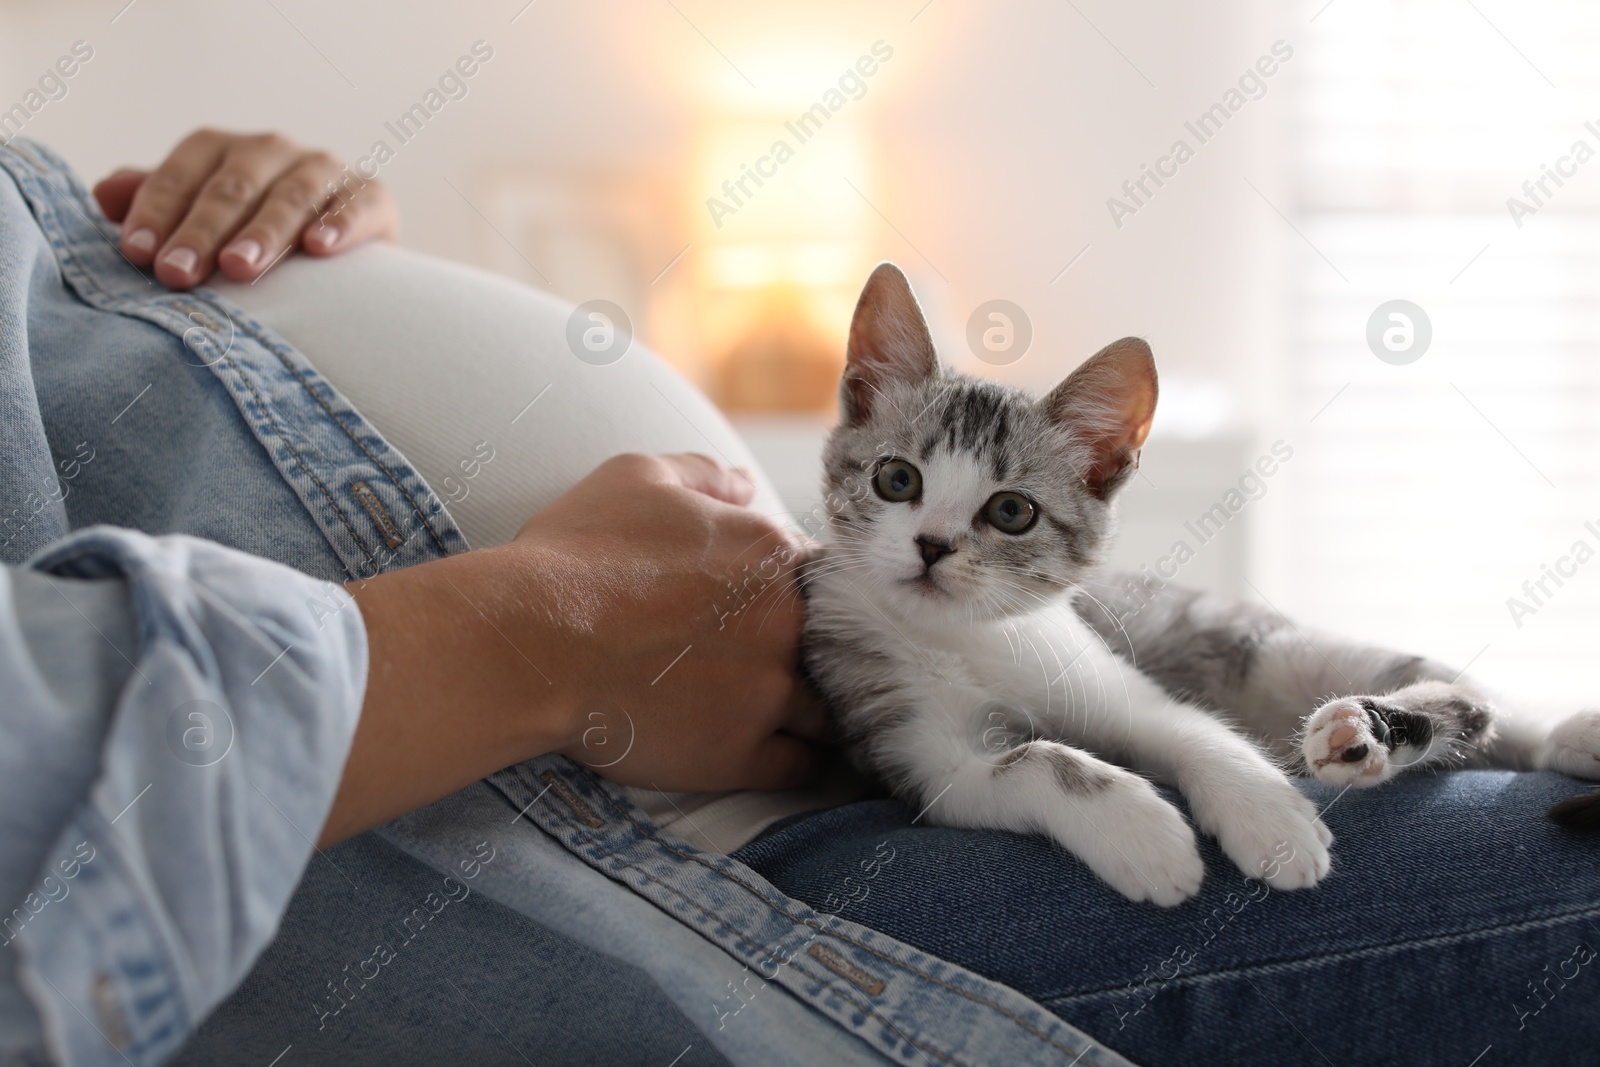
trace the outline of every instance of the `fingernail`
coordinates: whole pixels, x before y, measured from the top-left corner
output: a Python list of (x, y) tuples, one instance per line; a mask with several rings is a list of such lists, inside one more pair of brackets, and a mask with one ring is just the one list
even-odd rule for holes
[(225, 249), (223, 254), (242, 260), (246, 266), (253, 267), (262, 256), (262, 248), (260, 243), (253, 239), (242, 239), (231, 244)]
[(145, 253), (153, 253), (157, 246), (157, 236), (151, 229), (141, 228), (125, 236), (123, 242), (126, 248)]
[(323, 251), (331, 250), (338, 242), (340, 238), (340, 233), (336, 228), (324, 226), (309, 233), (305, 238), (306, 242)]
[(192, 272), (197, 262), (197, 253), (192, 249), (180, 246), (173, 249), (163, 256), (161, 262), (166, 265), (183, 274), (188, 274)]

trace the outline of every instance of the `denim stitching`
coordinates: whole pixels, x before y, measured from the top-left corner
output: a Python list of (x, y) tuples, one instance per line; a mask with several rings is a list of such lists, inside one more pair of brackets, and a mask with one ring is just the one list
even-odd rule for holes
[(220, 307), (222, 297), (207, 290), (203, 293), (191, 293), (198, 299), (208, 302), (211, 308), (242, 327), (246, 337), (254, 341), (277, 359), (303, 389), (323, 410), (337, 427), (385, 476), (413, 509), (413, 513), (442, 554), (449, 555), (449, 550), (404, 482), (370, 450), (364, 440), (353, 431), (276, 344), (266, 337), (260, 324), (241, 310), (237, 316)]
[[(1382, 945), (1241, 967), (1231, 968), (1165, 980), (1162, 987), (1177, 985), (1195, 986), (1221, 979), (1302, 969), (1322, 964), (1373, 957), (1473, 940), (1484, 940), (1504, 933), (1544, 928), (1574, 921), (1586, 921), (1600, 915), (1600, 906), (1534, 920)], [(1125, 990), (1127, 986), (1123, 985), (1094, 991), (1044, 998), (1040, 1002), (1056, 1004), (1102, 997)]]
[[(1070, 1053), (1079, 1051), (1062, 1045), (1010, 1010), (923, 972), (905, 962), (893, 959), (845, 934), (828, 931), (814, 921), (792, 915), (763, 895), (761, 891), (729, 873), (721, 870), (695, 855), (684, 853), (635, 820), (633, 816), (619, 808), (603, 788), (594, 788), (617, 815), (629, 822), (637, 833), (683, 859), (689, 860), (739, 886), (778, 914), (789, 920), (858, 947), (888, 964), (948, 990), (1001, 1014), (1029, 1033), (1057, 1048)], [(594, 775), (573, 766), (572, 771), (594, 781)], [(1099, 1044), (1091, 1038), (1090, 1050)]]
[[(629, 870), (673, 896), (711, 923), (725, 931), (739, 944), (749, 946), (770, 958), (781, 959), (777, 951), (763, 942), (755, 940), (746, 933), (731, 926), (721, 917), (707, 910), (703, 904), (658, 878), (634, 862), (611, 852), (595, 858), (607, 861), (612, 868)], [(836, 983), (835, 979), (815, 973), (796, 956), (783, 963), (877, 1022), (909, 1044), (946, 1063), (962, 1064), (949, 1053), (926, 1045), (904, 1032), (870, 1005), (855, 1000)], [(848, 938), (814, 927), (818, 932), (849, 942)], [(731, 951), (724, 949), (732, 958), (739, 960)], [(1064, 1051), (1073, 1051), (1056, 1044)]]
[(262, 338), (255, 336), (255, 340), (275, 356), (346, 435), (391, 482), (413, 508), (413, 513), (428, 532), (430, 537), (442, 554), (449, 555), (449, 551), (405, 485), (368, 449), (366, 444), (350, 430), (332, 408), (302, 376), (298, 368), (291, 365), (284, 355)]
[(766, 897), (760, 890), (728, 872), (723, 871), (698, 856), (683, 852), (661, 837), (652, 829), (647, 829), (629, 814), (619, 809), (602, 788), (596, 790), (619, 816), (626, 819), (642, 835), (681, 858), (693, 861), (741, 887), (779, 914), (790, 920), (854, 945), (885, 962), (1016, 1019), (1024, 1028), (1047, 1040), (1051, 1039), (1034, 1030), (1017, 1017), (1002, 1007), (923, 972), (910, 965), (886, 956), (870, 946), (843, 934), (829, 931), (815, 921), (792, 915)]
[[(64, 275), (70, 274), (73, 286), (91, 290), (104, 310), (146, 321), (171, 334), (170, 328), (147, 313), (144, 306), (135, 301), (115, 296), (79, 261), (70, 243), (60, 238), (59, 234), (65, 230), (49, 197), (35, 189), (32, 206), (42, 226), (45, 221), (38, 206), (42, 204), (51, 224), (46, 233)], [(365, 559), (376, 568), (375, 559), (325, 484), (316, 475), (278, 425), (276, 418), (255, 385), (236, 362), (230, 360), (233, 369), (245, 383), (261, 408), (274, 435), (292, 455), (301, 469), (324, 495), (326, 501), (355, 541)], [(74, 199), (77, 195), (69, 180), (67, 190), (55, 190)], [(46, 179), (29, 179), (24, 177), (28, 184), (38, 183), (51, 187)], [(167, 311), (166, 304), (156, 303), (156, 307)], [(350, 435), (341, 423), (340, 428)]]
[(377, 527), (387, 548), (393, 550), (403, 545), (406, 541), (400, 534), (392, 516), (376, 493), (364, 479), (354, 482), (349, 489)]
[[(58, 236), (66, 230), (49, 197), (35, 189), (32, 199), (47, 206), (51, 225), (45, 232), (64, 274), (71, 271), (73, 283), (94, 292), (103, 310), (144, 320), (170, 333), (170, 327), (146, 312), (149, 305), (127, 298), (114, 296), (78, 258), (70, 243)], [(381, 462), (277, 348), (261, 335), (259, 324), (243, 313), (236, 317), (243, 322), (248, 337), (274, 356), (347, 437), (386, 476), (412, 507), (414, 513), (442, 554), (448, 555), (449, 551), (407, 488), (386, 465)], [(314, 473), (272, 418), (273, 431), (303, 470), (323, 493), (326, 501), (352, 536), (368, 562), (376, 566), (376, 561), (326, 485)], [(65, 189), (56, 188), (45, 178), (12, 175), (18, 183), (41, 184), (88, 207), (69, 178)], [(207, 291), (191, 291), (189, 298), (210, 303), (212, 308), (233, 321), (237, 318), (219, 307), (220, 297)], [(253, 382), (246, 383), (265, 411), (270, 412)], [(237, 362), (229, 360), (237, 374), (245, 374)], [(91, 224), (100, 236), (105, 237), (93, 223), (93, 215), (86, 211)], [(164, 311), (169, 309), (166, 303), (158, 301), (153, 305)]]
[[(277, 359), (311, 397), (346, 435), (391, 482), (413, 508), (413, 513), (427, 531), (441, 553), (448, 555), (449, 551), (407, 488), (349, 427), (282, 352), (261, 333), (262, 327), (241, 310), (236, 320), (246, 328), (248, 336)], [(236, 317), (221, 308), (222, 297), (207, 290), (202, 294), (193, 294), (211, 302), (214, 308), (234, 321)]]
[[(879, 1014), (872, 1006), (855, 1001), (831, 978), (815, 973), (795, 957), (783, 963), (878, 1022), (910, 1044), (947, 1063), (960, 1064), (951, 1054), (926, 1045), (900, 1030), (893, 1022)], [(756, 948), (771, 958), (780, 958), (774, 950), (730, 926), (720, 917), (706, 910), (704, 906), (630, 861), (622, 859), (614, 854), (605, 856), (621, 867), (635, 871), (638, 875), (677, 897), (702, 915), (729, 933), (738, 941)]]
[(248, 374), (242, 367), (235, 365), (234, 369), (263, 410), (264, 416), (273, 428), (274, 435), (293, 457), (302, 470), (323, 493), (330, 507), (338, 517), (376, 572), (382, 571), (365, 543), (331, 493), (329, 489), (306, 462), (285, 433), (278, 428), (276, 417)]

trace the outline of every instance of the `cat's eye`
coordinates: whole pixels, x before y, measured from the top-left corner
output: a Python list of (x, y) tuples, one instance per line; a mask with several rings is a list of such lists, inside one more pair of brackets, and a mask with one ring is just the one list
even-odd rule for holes
[(876, 473), (873, 484), (878, 495), (888, 502), (906, 502), (914, 500), (921, 495), (922, 483), (920, 471), (914, 466), (902, 460), (893, 459), (883, 462)]
[(993, 495), (984, 506), (984, 517), (989, 523), (1001, 531), (1010, 534), (1021, 534), (1033, 525), (1037, 516), (1036, 507), (1025, 497), (1015, 492), (1001, 492)]

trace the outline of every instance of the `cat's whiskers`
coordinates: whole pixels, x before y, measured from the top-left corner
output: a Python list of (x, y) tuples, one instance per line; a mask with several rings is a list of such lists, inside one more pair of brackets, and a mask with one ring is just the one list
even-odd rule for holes
[[(1071, 595), (1081, 595), (1097, 606), (1109, 618), (1115, 622), (1117, 629), (1121, 631), (1128, 646), (1127, 659), (1130, 665), (1138, 669), (1136, 651), (1132, 637), (1128, 633), (1120, 617), (1086, 587), (1079, 585)], [(1110, 647), (1109, 643), (1095, 630), (1095, 634), (1108, 654), (1117, 655)]]
[(807, 572), (806, 581), (814, 581), (847, 570), (864, 569), (871, 566), (872, 561), (865, 556), (853, 558), (831, 558), (824, 563)]
[[(1081, 662), (1090, 645), (1076, 641), (1057, 642), (1046, 631), (1046, 645), (1057, 668), (1053, 677), (1037, 646), (1020, 628), (1024, 618), (1037, 625), (1043, 623), (1070, 637), (1075, 633), (1051, 613), (1035, 610), (1008, 621), (1006, 629), (1009, 643), (1014, 632), (1018, 641), (1026, 641), (1040, 665), (1045, 677), (1045, 715), (1049, 715), (1056, 685), (1060, 682), (1063, 703), (1069, 712), (1083, 705), (1088, 695), (1087, 683), (1083, 685), (1081, 698), (1074, 701), (1074, 681), (1083, 681), (1082, 672), (1072, 673), (1071, 668)], [(1005, 575), (992, 575), (995, 586), (992, 592), (1008, 606), (1026, 610), (1030, 601), (1039, 608), (1055, 608), (1060, 606), (1058, 598), (1027, 587)], [(1072, 650), (1072, 658), (1064, 664), (1061, 659), (1063, 643)], [(1013, 662), (1021, 664), (1020, 648), (1013, 644)], [(1096, 682), (1104, 693), (1104, 680), (1099, 677), (1099, 664), (1095, 663)]]

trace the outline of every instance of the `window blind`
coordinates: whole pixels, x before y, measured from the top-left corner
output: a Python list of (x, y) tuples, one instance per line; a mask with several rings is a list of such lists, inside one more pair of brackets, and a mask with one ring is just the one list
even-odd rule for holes
[[(1447, 658), (1511, 693), (1561, 706), (1600, 705), (1600, 64), (1600, 5), (1554, 0), (1535, 6), (1473, 0), (1311, 0), (1307, 5), (1298, 114), (1297, 244), (1289, 387), (1306, 429), (1283, 573), (1294, 609), (1336, 630)], [(1431, 324), (1432, 342), (1414, 363), (1385, 363), (1368, 347), (1367, 320), (1380, 305), (1399, 298), (1417, 303)]]

